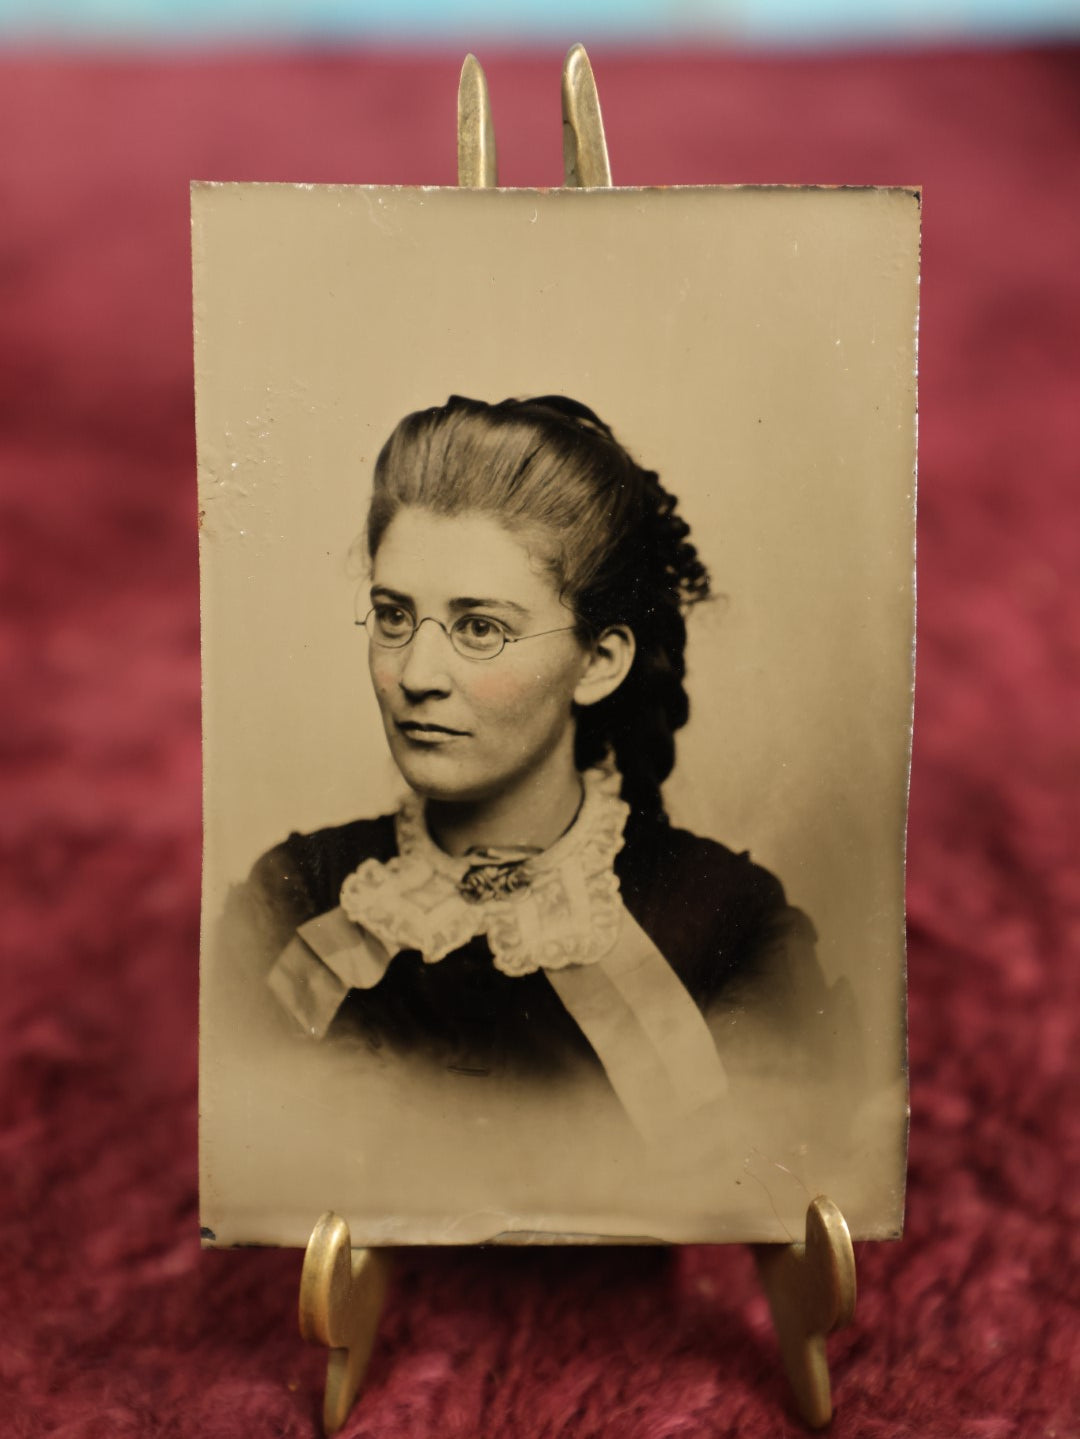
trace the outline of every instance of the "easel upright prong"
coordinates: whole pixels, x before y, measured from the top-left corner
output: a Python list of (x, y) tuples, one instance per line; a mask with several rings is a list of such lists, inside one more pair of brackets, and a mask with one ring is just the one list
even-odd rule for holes
[(571, 47), (564, 62), (562, 88), (564, 183), (566, 187), (611, 188), (612, 180), (605, 135), (596, 82), (585, 48), (579, 43)]
[(376, 1249), (353, 1250), (347, 1222), (328, 1210), (315, 1225), (306, 1250), (300, 1283), (299, 1322), (301, 1336), (307, 1341), (324, 1345), (330, 1349), (323, 1409), (323, 1430), (329, 1436), (344, 1425), (364, 1377), (371, 1354), (386, 1293), (389, 1268), (389, 1253)]
[(856, 1299), (856, 1275), (853, 1249), (848, 1227), (839, 1208), (829, 1199), (821, 1195), (809, 1205), (806, 1222), (806, 1238), (803, 1244), (753, 1246), (761, 1284), (768, 1298), (782, 1358), (800, 1416), (812, 1428), (822, 1428), (832, 1417), (831, 1387), (825, 1345), (826, 1335), (852, 1321)]
[(459, 81), (457, 114), (458, 187), (488, 188), (497, 186), (497, 155), (489, 92), (484, 72), (477, 58), (470, 52), (464, 61)]

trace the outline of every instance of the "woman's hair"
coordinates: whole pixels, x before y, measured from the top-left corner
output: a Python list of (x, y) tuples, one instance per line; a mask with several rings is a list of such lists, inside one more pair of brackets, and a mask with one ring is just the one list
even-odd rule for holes
[(709, 578), (671, 496), (654, 473), (639, 466), (590, 408), (556, 395), (489, 404), (453, 395), (445, 405), (410, 414), (400, 422), (378, 456), (366, 533), (368, 554), (373, 560), (387, 527), (400, 507), (419, 506), (437, 514), (488, 513), (511, 531), (541, 542), (541, 556), (574, 612), (582, 640), (589, 641), (611, 626), (626, 625), (635, 635), (636, 653), (630, 672), (619, 688), (600, 702), (577, 710), (575, 760), (580, 769), (598, 763), (611, 749), (623, 777), (622, 795), (637, 811), (663, 818), (661, 786), (675, 764), (675, 732), (686, 723), (689, 707), (685, 687), (685, 606), (709, 596)]

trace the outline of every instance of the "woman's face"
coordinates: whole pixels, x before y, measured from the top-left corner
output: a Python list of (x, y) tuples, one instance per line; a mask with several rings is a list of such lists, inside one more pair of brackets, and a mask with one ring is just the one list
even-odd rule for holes
[(547, 769), (561, 776), (573, 763), (574, 724), (571, 707), (590, 667), (590, 653), (573, 632), (574, 615), (560, 597), (551, 579), (522, 541), (491, 517), (473, 512), (448, 518), (417, 507), (401, 509), (386, 530), (373, 561), (371, 603), (393, 607), (387, 613), (395, 624), (403, 621), (395, 606), (418, 622), (431, 618), (449, 628), (464, 616), (475, 616), (478, 634), (499, 624), (510, 639), (535, 635), (524, 643), (508, 643), (495, 658), (479, 660), (457, 653), (447, 633), (435, 623), (420, 623), (408, 645), (396, 649), (370, 644), (369, 669), (393, 757), (410, 787), (430, 800), (476, 802), (502, 796)]

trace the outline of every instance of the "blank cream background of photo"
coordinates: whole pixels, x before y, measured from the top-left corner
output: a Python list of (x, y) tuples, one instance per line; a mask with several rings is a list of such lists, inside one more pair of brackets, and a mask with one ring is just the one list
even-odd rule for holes
[[(848, 1217), (856, 1234), (894, 1232), (903, 1192), (903, 844), (911, 713), (918, 199), (911, 191), (750, 188), (591, 192), (217, 185), (193, 187), (197, 409), (204, 628), (205, 790), (204, 975), (228, 961), (209, 942), (229, 886), (284, 835), (392, 810), (401, 792), (366, 676), (366, 636), (352, 622), (360, 576), (349, 554), (363, 525), (374, 457), (400, 417), (459, 393), (481, 398), (561, 392), (589, 404), (677, 496), (718, 594), (689, 617), (690, 721), (666, 795), (673, 822), (751, 854), (783, 880), (789, 899), (813, 917), (826, 978), (849, 977), (865, 1030), (869, 1092), (886, 1097), (856, 1167), (879, 1174), (863, 1188), (849, 1175)], [(222, 1081), (238, 1018), (203, 1005), (203, 1201), (235, 1215), (230, 1237), (293, 1242), (302, 1219), (260, 1219), (257, 1166), (229, 1168), (230, 1127), (251, 1119), (250, 1104)], [(673, 1234), (638, 1212), (621, 1231), (690, 1239), (776, 1237), (771, 1221), (744, 1213)]]

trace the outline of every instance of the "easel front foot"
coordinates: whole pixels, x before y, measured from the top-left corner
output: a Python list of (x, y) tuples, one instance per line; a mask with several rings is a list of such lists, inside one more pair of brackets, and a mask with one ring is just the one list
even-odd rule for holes
[(323, 1431), (329, 1436), (344, 1426), (366, 1372), (385, 1298), (391, 1260), (389, 1251), (374, 1249), (353, 1250), (347, 1222), (329, 1210), (316, 1223), (306, 1249), (300, 1284), (299, 1322), (302, 1338), (330, 1348), (323, 1411)]
[(784, 1365), (800, 1416), (809, 1427), (822, 1428), (832, 1417), (831, 1387), (825, 1347), (825, 1336), (852, 1321), (856, 1299), (856, 1281), (854, 1257), (849, 1230), (840, 1209), (829, 1199), (819, 1195), (808, 1208), (804, 1244), (753, 1246), (760, 1279), (768, 1299)]

